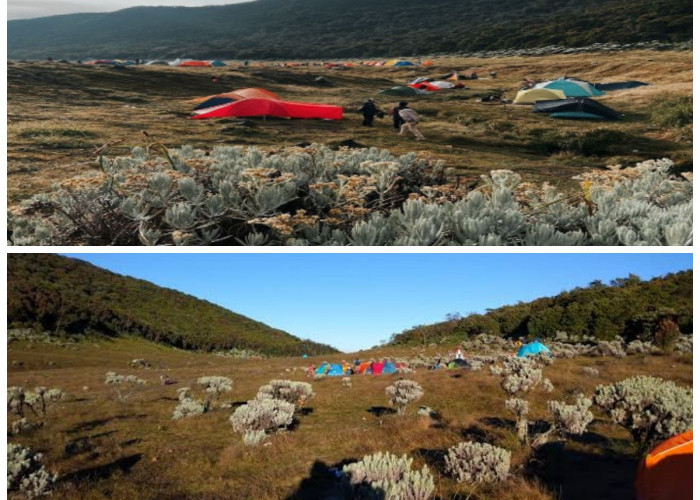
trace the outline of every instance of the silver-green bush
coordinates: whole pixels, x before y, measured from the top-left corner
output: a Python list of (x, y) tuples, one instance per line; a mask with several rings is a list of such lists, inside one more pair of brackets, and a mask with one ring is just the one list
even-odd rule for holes
[(256, 396), (256, 399), (276, 399), (285, 401), (299, 407), (315, 396), (311, 384), (304, 382), (299, 382), (288, 380), (271, 380), (268, 384), (261, 386)]
[[(288, 426), (292, 423), (295, 410), (295, 406), (291, 403), (278, 399), (268, 398), (250, 400), (244, 405), (238, 407), (230, 417), (230, 421), (235, 432), (244, 434), (244, 441), (247, 445), (254, 442), (258, 443), (262, 440), (260, 437), (260, 432), (269, 433)], [(250, 433), (258, 432), (254, 435)]]
[(105, 384), (112, 385), (119, 401), (124, 402), (133, 395), (135, 390), (139, 387), (146, 385), (147, 381), (133, 375), (119, 375), (114, 372), (106, 372)]
[(56, 480), (56, 476), (49, 473), (41, 463), (42, 454), (33, 452), (32, 450), (21, 445), (13, 443), (8, 443), (7, 450), (7, 492), (18, 492), (30, 499), (36, 498), (50, 494), (51, 489)]
[(503, 481), (507, 479), (509, 474), (511, 453), (504, 449), (486, 443), (462, 442), (450, 448), (445, 458), (447, 472), (460, 482), (475, 483), (487, 483)]
[(484, 187), (467, 193), (463, 186), (446, 185), (443, 164), (431, 165), (412, 154), (396, 157), (377, 148), (333, 151), (318, 145), (303, 149), (295, 148), (269, 155), (257, 148), (215, 147), (210, 155), (187, 146), (169, 152), (167, 158), (152, 158), (143, 148), (135, 148), (130, 158), (99, 159), (103, 174), (92, 174), (67, 182), (50, 193), (36, 195), (8, 217), (11, 242), (16, 245), (114, 245), (118, 244), (235, 245), (675, 245), (692, 245), (692, 183), (670, 174), (673, 163), (668, 159), (644, 162), (631, 169), (581, 175), (582, 193), (575, 197), (547, 185), (533, 187), (509, 170), (496, 170), (483, 177)]
[(383, 453), (379, 452), (372, 455), (367, 455), (357, 462), (349, 464), (343, 467), (343, 474), (348, 480), (352, 488), (352, 498), (361, 498), (367, 500), (430, 500), (435, 487), (433, 478), (426, 466), (417, 471), (411, 469), (413, 459), (406, 456), (398, 457), (387, 452)]
[(408, 404), (419, 399), (424, 395), (423, 390), (417, 382), (409, 380), (402, 379), (385, 388), (385, 392), (391, 405), (397, 407), (398, 413), (403, 414)]
[(594, 397), (595, 404), (601, 407), (614, 421), (627, 429), (632, 435), (642, 452), (647, 450), (660, 441), (677, 434), (692, 429), (693, 417), (693, 404), (692, 389), (679, 387), (673, 382), (650, 376), (635, 376), (610, 385), (599, 385), (596, 389)]

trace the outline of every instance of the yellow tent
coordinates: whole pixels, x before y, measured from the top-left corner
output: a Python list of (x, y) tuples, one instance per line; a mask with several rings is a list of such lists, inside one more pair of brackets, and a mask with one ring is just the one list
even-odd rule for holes
[(563, 91), (556, 89), (529, 89), (525, 90), (520, 90), (513, 101), (514, 104), (532, 104), (536, 101), (543, 100), (549, 100), (566, 99), (566, 96)]

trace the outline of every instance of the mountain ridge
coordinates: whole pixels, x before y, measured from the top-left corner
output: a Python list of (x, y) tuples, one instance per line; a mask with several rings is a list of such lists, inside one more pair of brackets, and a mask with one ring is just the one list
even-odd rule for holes
[(8, 327), (37, 329), (57, 335), (84, 333), (111, 336), (126, 334), (137, 335), (153, 341), (187, 349), (215, 350), (232, 349), (246, 349), (269, 355), (331, 354), (339, 351), (330, 346), (302, 339), (202, 299), (140, 279), (115, 273), (78, 259), (48, 254), (8, 254)]
[(415, 0), (353, 0), (256, 0), (249, 2), (219, 6), (193, 7), (135, 7), (110, 13), (87, 13), (8, 21), (8, 59), (42, 59), (47, 57), (82, 59), (107, 57), (124, 58), (167, 58), (186, 57), (216, 59), (326, 58), (411, 56), (481, 50), (540, 47), (550, 45), (581, 46), (599, 42), (629, 43), (654, 40), (672, 42), (692, 40), (692, 0), (602, 0), (584, 7), (576, 0), (533, 0), (517, 3), (507, 0), (437, 0), (429, 4)]

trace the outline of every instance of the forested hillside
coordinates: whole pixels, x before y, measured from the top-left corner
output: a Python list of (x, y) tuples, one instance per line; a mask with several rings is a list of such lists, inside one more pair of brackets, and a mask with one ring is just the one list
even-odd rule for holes
[(151, 340), (186, 349), (249, 349), (263, 354), (278, 355), (318, 354), (337, 352), (333, 347), (301, 339), (203, 300), (141, 280), (115, 274), (79, 260), (49, 254), (9, 254), (8, 259), (8, 327), (33, 328), (57, 335), (74, 334), (92, 334), (114, 336), (125, 334), (139, 335)]
[(672, 320), (678, 325), (682, 333), (692, 333), (692, 271), (684, 271), (644, 282), (634, 275), (614, 280), (607, 284), (595, 280), (587, 288), (577, 288), (552, 297), (491, 309), (485, 314), (472, 314), (462, 318), (457, 314), (448, 315), (448, 320), (439, 324), (418, 326), (393, 336), (391, 344), (419, 344), (439, 341), (443, 339), (463, 339), (467, 336), (483, 333), (511, 337), (550, 338), (561, 332), (577, 336), (586, 335), (607, 340), (619, 335), (629, 340), (635, 339), (650, 340), (662, 320)]
[(518, 3), (508, 0), (381, 0), (257, 0), (248, 3), (195, 8), (173, 7), (138, 7), (105, 14), (76, 14), (8, 22), (8, 58), (13, 59), (42, 59), (47, 57), (81, 59), (107, 57), (136, 58), (317, 58), (406, 56), (556, 45), (575, 47), (601, 42), (630, 43), (648, 41), (676, 42), (692, 40), (692, 0), (603, 0), (582, 3), (576, 0), (526, 0)]

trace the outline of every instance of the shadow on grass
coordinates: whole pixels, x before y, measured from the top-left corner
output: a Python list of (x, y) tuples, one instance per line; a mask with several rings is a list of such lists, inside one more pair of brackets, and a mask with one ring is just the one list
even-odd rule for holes
[(79, 423), (75, 425), (70, 429), (65, 431), (72, 434), (92, 430), (96, 428), (107, 424), (111, 422), (116, 420), (131, 419), (138, 419), (147, 417), (149, 415), (143, 414), (134, 414), (130, 415), (119, 415), (111, 417), (99, 419), (95, 419), (90, 421)]
[(616, 453), (608, 449), (604, 449), (602, 454), (594, 451), (575, 450), (560, 442), (544, 444), (535, 454), (526, 471), (527, 475), (537, 477), (548, 489), (557, 493), (557, 498), (561, 500), (635, 500), (634, 486), (636, 462), (633, 456)]
[(387, 414), (395, 414), (398, 412), (395, 409), (383, 406), (373, 406), (365, 410), (377, 417), (380, 417)]
[(344, 493), (351, 490), (350, 482), (340, 474), (343, 466), (358, 460), (356, 459), (346, 459), (333, 465), (329, 465), (319, 460), (315, 461), (312, 466), (307, 477), (303, 479), (295, 491), (285, 498), (285, 500), (341, 500), (346, 497)]
[(143, 454), (136, 454), (125, 457), (123, 457), (107, 464), (83, 469), (67, 474), (60, 479), (61, 482), (79, 483), (86, 481), (91, 481), (107, 479), (117, 473), (128, 474), (133, 467), (141, 460)]
[(465, 441), (474, 441), (476, 442), (493, 444), (495, 440), (494, 437), (487, 432), (482, 428), (475, 425), (471, 425), (470, 427), (464, 428), (460, 430), (460, 434)]

